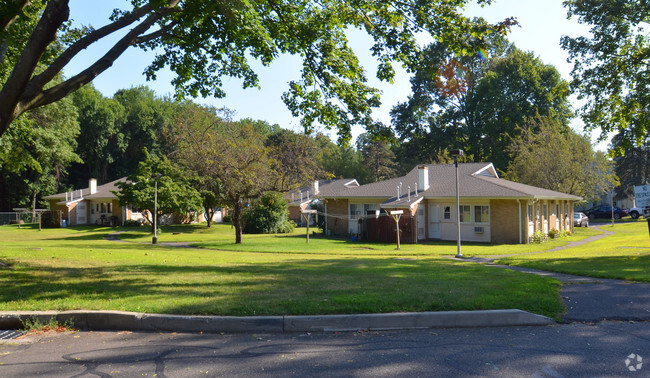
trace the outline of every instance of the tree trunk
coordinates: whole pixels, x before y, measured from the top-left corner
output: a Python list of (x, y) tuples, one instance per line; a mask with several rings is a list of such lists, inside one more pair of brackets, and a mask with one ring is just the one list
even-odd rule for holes
[(36, 203), (37, 191), (34, 191), (32, 195), (32, 222), (34, 221), (36, 212)]
[(243, 231), (242, 222), (242, 205), (241, 201), (237, 201), (234, 206), (233, 213), (233, 224), (235, 228), (236, 238), (235, 244), (242, 244), (242, 235)]
[(207, 227), (210, 228), (212, 224), (212, 219), (215, 213), (213, 208), (208, 206), (204, 206), (204, 210), (206, 217)]

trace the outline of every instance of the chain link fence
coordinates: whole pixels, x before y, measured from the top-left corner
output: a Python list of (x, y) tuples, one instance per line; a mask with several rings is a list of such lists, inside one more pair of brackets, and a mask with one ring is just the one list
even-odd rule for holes
[(34, 223), (38, 222), (38, 213), (33, 218), (31, 212), (0, 212), (0, 225), (17, 224), (20, 219), (21, 223)]

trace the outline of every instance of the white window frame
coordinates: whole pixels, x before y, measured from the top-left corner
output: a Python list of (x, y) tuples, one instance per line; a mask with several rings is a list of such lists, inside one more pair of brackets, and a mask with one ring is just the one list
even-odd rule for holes
[[(474, 223), (481, 224), (489, 224), (490, 222), (490, 206), (488, 205), (474, 205), (474, 214), (473, 212), (474, 218)], [(477, 208), (486, 208), (488, 213), (484, 214), (481, 211), (481, 215), (486, 215), (488, 220), (484, 221), (480, 221), (476, 218), (476, 214)]]

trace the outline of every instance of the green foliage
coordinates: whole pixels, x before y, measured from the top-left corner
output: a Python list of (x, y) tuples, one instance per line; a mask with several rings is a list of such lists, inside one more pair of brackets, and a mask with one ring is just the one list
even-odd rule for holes
[[(157, 205), (158, 215), (178, 213), (183, 215), (200, 210), (201, 206), (201, 198), (199, 192), (190, 185), (186, 173), (176, 166), (165, 157), (158, 157), (151, 155), (145, 150), (144, 155), (144, 161), (139, 164), (137, 173), (130, 175), (128, 181), (116, 183), (120, 190), (115, 192), (121, 205), (132, 204), (153, 214), (154, 209), (155, 183), (154, 175), (159, 175), (157, 182)], [(152, 219), (147, 219), (152, 223)]]
[(295, 226), (288, 218), (289, 214), (286, 201), (282, 199), (282, 194), (277, 192), (265, 192), (244, 214), (244, 233), (259, 234), (287, 233), (292, 231)]
[(550, 239), (554, 239), (562, 236), (562, 235), (559, 230), (558, 230), (554, 228), (548, 231), (548, 236)]
[(48, 211), (41, 213), (41, 224), (43, 228), (57, 228), (61, 227), (62, 223), (62, 213), (59, 209), (54, 211)]
[(23, 332), (28, 333), (38, 333), (54, 331), (55, 332), (62, 332), (72, 330), (74, 330), (74, 326), (73, 322), (69, 318), (65, 323), (61, 323), (57, 320), (55, 316), (50, 316), (47, 321), (48, 322), (43, 323), (39, 317), (34, 316), (27, 318), (21, 320)]
[(122, 226), (125, 227), (138, 227), (142, 226), (142, 223), (137, 220), (125, 220)]
[(616, 192), (617, 198), (623, 199), (634, 195), (634, 186), (650, 183), (650, 134), (640, 143), (632, 142), (630, 147), (623, 148), (626, 139), (625, 130), (612, 137), (612, 149), (622, 152), (614, 158), (615, 168), (615, 172), (620, 180), (621, 185), (616, 188)]
[(610, 1), (592, 0), (571, 0), (565, 2), (569, 17), (578, 17), (579, 22), (590, 25), (590, 37), (563, 37), (561, 46), (569, 52), (569, 58), (574, 64), (572, 74), (574, 78), (572, 85), (584, 101), (581, 113), (586, 129), (593, 130), (600, 129), (603, 141), (610, 132), (624, 132), (620, 141), (615, 145), (615, 152), (619, 154), (631, 147), (641, 145), (650, 133), (650, 118), (647, 113), (650, 102), (650, 87), (648, 83), (648, 67), (650, 63), (650, 39), (647, 33), (648, 22), (650, 22), (650, 5), (649, 1), (627, 0)]
[[(139, 46), (157, 53), (145, 74), (153, 80), (160, 69), (167, 68), (176, 75), (172, 80), (177, 97), (215, 96), (224, 98), (223, 77), (241, 78), (244, 88), (259, 86), (259, 80), (250, 62), (254, 59), (267, 66), (283, 53), (298, 56), (302, 61), (302, 70), (299, 78), (290, 82), (283, 100), (308, 132), (315, 123), (337, 130), (340, 140), (348, 142), (352, 125), (372, 125), (371, 109), (379, 105), (379, 92), (368, 85), (366, 73), (348, 42), (347, 34), (350, 29), (364, 30), (373, 40), (372, 52), (378, 62), (377, 79), (390, 82), (396, 74), (392, 64), (398, 63), (413, 72), (419, 63), (417, 34), (424, 32), (459, 53), (472, 53), (485, 35), (505, 32), (514, 22), (510, 19), (493, 26), (481, 21), (472, 22), (462, 14), (468, 0), (396, 1), (362, 0), (351, 3), (343, 1), (244, 1), (227, 3), (204, 1), (132, 1), (133, 9), (116, 9), (109, 25), (102, 29), (89, 27), (74, 29), (69, 27), (68, 1), (50, 0), (44, 10), (44, 1), (29, 1), (23, 17), (0, 24), (0, 30), (8, 29), (13, 38), (9, 39), (12, 59), (7, 59), (7, 69), (16, 68), (9, 82), (2, 80), (0, 94), (0, 136), (17, 115), (34, 107), (57, 101), (92, 80), (111, 65), (129, 46)], [(59, 86), (56, 91), (43, 90), (52, 73), (60, 73), (71, 59), (86, 48), (113, 38), (114, 34), (103, 31), (129, 29), (128, 34), (107, 45), (105, 56)], [(50, 67), (50, 72), (42, 77), (34, 77), (32, 68), (39, 62)], [(34, 28), (35, 20), (41, 17), (46, 27)], [(15, 58), (22, 52), (26, 52), (20, 66)], [(488, 4), (491, 0), (479, 0), (478, 4)], [(160, 32), (149, 32), (153, 27)], [(24, 43), (32, 40), (30, 47)]]
[(324, 178), (325, 172), (319, 167), (319, 163), (322, 158), (322, 150), (318, 149), (317, 145), (315, 140), (309, 136), (282, 129), (274, 132), (268, 136), (265, 142), (275, 175), (273, 186), (274, 190), (285, 191), (312, 182), (316, 179)]
[(547, 236), (543, 231), (539, 230), (538, 230), (534, 232), (532, 236), (532, 242), (538, 244), (546, 241), (547, 240)]
[(589, 138), (577, 134), (569, 128), (565, 128), (556, 121), (548, 118), (538, 118), (529, 120), (522, 135), (513, 141), (510, 150), (514, 157), (508, 166), (506, 177), (512, 180), (547, 189), (583, 197), (586, 201), (598, 198), (606, 191), (618, 184), (618, 180), (613, 172), (613, 165), (603, 153), (593, 150)]
[(382, 181), (394, 177), (397, 173), (396, 169), (397, 165), (395, 161), (396, 157), (391, 148), (391, 142), (395, 139), (392, 130), (387, 128), (382, 127), (378, 134), (365, 133), (360, 135), (357, 139), (357, 149), (361, 154), (364, 166), (372, 173), (375, 182)]
[(497, 168), (504, 169), (511, 157), (507, 150), (513, 138), (519, 135), (526, 119), (539, 115), (556, 119), (565, 126), (571, 114), (568, 104), (569, 87), (554, 67), (546, 65), (531, 53), (521, 51), (501, 38), (493, 38), (487, 42), (486, 50), (489, 54), (487, 59), (481, 56), (459, 56), (441, 44), (429, 45), (422, 55), (423, 64), (411, 80), (413, 93), (406, 102), (398, 104), (391, 113), (400, 144), (400, 160), (409, 162), (405, 168), (409, 169), (415, 164), (441, 161), (445, 151), (458, 148), (464, 149), (469, 160), (493, 162)]

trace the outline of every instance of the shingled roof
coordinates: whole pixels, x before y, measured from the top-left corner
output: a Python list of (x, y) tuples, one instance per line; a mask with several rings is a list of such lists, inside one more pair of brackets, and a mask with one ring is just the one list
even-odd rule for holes
[[(116, 184), (119, 182), (127, 182), (126, 176), (125, 177), (112, 181), (102, 185), (98, 185), (96, 193), (90, 194), (90, 188), (87, 188), (73, 191), (74, 193), (75, 199), (114, 199), (118, 198), (111, 191), (120, 191)], [(44, 199), (64, 200), (68, 197), (65, 195), (71, 192), (64, 192), (44, 197)], [(82, 194), (79, 198), (77, 198), (80, 190)]]
[[(357, 187), (343, 188), (324, 197), (330, 198), (385, 199), (383, 206), (392, 205), (399, 207), (405, 207), (404, 202), (408, 201), (408, 187), (410, 186), (411, 202), (418, 201), (420, 197), (429, 199), (450, 198), (455, 198), (456, 194), (455, 177), (455, 166), (451, 164), (441, 164), (439, 165), (421, 165), (417, 166), (404, 176)], [(461, 198), (524, 199), (537, 199), (582, 200), (580, 197), (501, 179), (498, 175), (492, 163), (467, 163), (459, 165), (459, 194)], [(421, 186), (416, 194), (415, 190), (419, 179), (418, 167), (427, 167), (430, 187), (423, 192)], [(398, 187), (401, 187), (400, 198), (397, 197)]]

